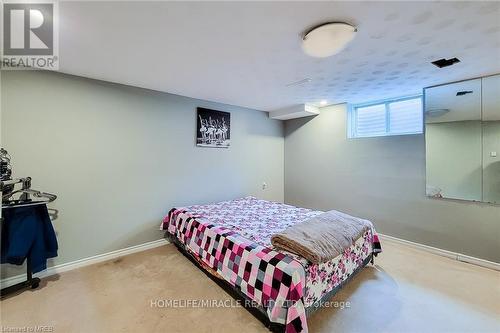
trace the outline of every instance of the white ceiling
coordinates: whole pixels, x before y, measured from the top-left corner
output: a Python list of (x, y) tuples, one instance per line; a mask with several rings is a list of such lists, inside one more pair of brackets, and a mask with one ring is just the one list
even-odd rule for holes
[[(301, 103), (316, 103), (324, 99), (331, 103), (367, 101), (419, 93), (423, 87), (463, 79), (500, 72), (500, 2), (147, 2), (60, 2), (60, 68), (62, 72), (267, 111)], [(355, 24), (358, 28), (357, 36), (347, 49), (330, 58), (318, 59), (305, 55), (300, 46), (300, 34), (310, 27), (324, 21), (345, 21)], [(447, 68), (439, 69), (429, 62), (442, 58), (458, 57), (462, 62)], [(310, 82), (294, 86), (286, 85), (310, 77)]]

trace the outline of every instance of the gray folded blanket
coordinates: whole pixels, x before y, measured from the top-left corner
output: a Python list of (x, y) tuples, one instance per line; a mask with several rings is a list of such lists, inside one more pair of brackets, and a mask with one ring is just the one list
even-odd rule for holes
[(280, 233), (274, 234), (271, 238), (272, 245), (279, 249), (294, 253), (303, 257), (311, 262), (316, 264), (328, 261), (336, 257), (343, 252), (344, 249), (350, 246), (367, 230), (373, 227), (370, 221), (354, 217), (347, 214), (332, 210), (319, 215), (303, 222), (289, 227)]

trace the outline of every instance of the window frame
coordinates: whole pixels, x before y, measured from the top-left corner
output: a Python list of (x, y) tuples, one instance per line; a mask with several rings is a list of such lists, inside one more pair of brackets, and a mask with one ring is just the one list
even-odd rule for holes
[[(347, 127), (347, 135), (348, 139), (358, 139), (380, 137), (394, 136), (409, 135), (418, 135), (423, 134), (424, 130), (424, 99), (422, 94), (415, 95), (407, 96), (404, 97), (392, 98), (375, 101), (355, 104), (349, 104), (348, 108)], [(390, 110), (389, 105), (392, 103), (404, 101), (413, 99), (417, 99), (418, 97), (421, 101), (422, 107), (422, 117), (421, 130), (417, 132), (413, 132), (390, 133)], [(376, 105), (384, 105), (385, 109), (385, 133), (366, 136), (358, 136), (357, 131), (357, 109), (367, 107), (374, 106)]]

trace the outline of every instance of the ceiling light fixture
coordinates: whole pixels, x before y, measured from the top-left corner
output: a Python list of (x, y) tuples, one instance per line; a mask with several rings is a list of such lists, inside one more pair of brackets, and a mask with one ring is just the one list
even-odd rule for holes
[(430, 117), (438, 117), (442, 116), (447, 113), (450, 112), (450, 109), (430, 109), (425, 111), (425, 114)]
[(302, 46), (305, 53), (311, 56), (323, 58), (337, 54), (354, 38), (357, 31), (356, 27), (344, 22), (327, 22), (329, 23), (322, 24), (315, 27), (305, 33), (302, 39)]
[(321, 105), (319, 106), (326, 106), (327, 104), (327, 100), (321, 100), (319, 104)]

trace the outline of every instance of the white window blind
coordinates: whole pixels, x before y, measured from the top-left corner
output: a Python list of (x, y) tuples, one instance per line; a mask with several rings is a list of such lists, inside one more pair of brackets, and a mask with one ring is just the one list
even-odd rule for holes
[(423, 129), (423, 118), (422, 99), (420, 95), (416, 97), (403, 98), (387, 100), (379, 102), (356, 105), (352, 105), (349, 109), (348, 125), (350, 138), (414, 134), (422, 133)]

